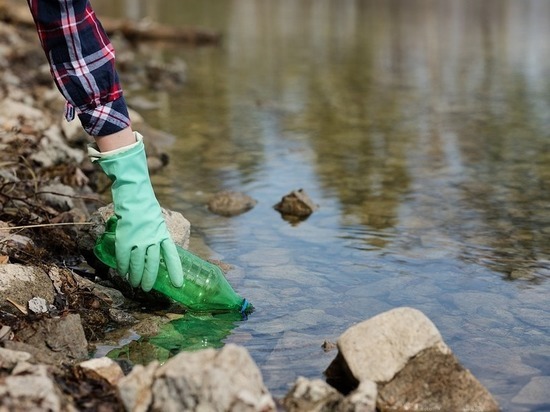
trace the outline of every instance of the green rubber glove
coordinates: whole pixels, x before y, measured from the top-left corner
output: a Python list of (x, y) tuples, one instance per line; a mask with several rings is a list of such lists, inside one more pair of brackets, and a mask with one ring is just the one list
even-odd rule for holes
[(164, 260), (172, 283), (177, 287), (181, 287), (183, 283), (183, 272), (178, 253), (165, 224), (161, 209), (153, 190), (149, 175), (142, 136), (135, 132), (137, 142), (131, 146), (111, 152), (101, 154), (92, 148), (88, 150), (92, 159), (97, 162), (113, 183), (111, 187), (115, 213), (118, 218), (115, 236), (117, 271), (122, 277), (128, 276), (130, 284), (134, 287), (140, 286), (145, 291), (150, 291), (155, 282), (158, 272), (161, 256)]

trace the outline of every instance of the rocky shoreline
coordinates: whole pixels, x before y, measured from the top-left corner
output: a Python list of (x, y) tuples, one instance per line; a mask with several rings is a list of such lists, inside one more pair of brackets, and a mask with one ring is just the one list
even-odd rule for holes
[[(105, 269), (95, 265), (91, 248), (110, 212), (104, 194), (109, 184), (106, 178), (84, 155), (88, 139), (77, 122), (67, 123), (60, 115), (64, 102), (53, 84), (35, 31), (0, 22), (0, 74), (3, 80), (0, 90), (0, 321), (0, 410), (24, 411), (31, 410), (68, 411), (85, 410), (118, 411), (177, 410), (290, 411), (459, 410), (498, 411), (497, 403), (472, 375), (459, 364), (433, 324), (421, 313), (411, 308), (398, 308), (352, 327), (338, 339), (338, 354), (326, 373), (326, 381), (299, 378), (284, 399), (275, 400), (264, 385), (260, 371), (244, 347), (229, 345), (218, 351), (213, 349), (181, 353), (161, 364), (157, 360), (145, 365), (116, 362), (106, 357), (90, 359), (91, 348), (109, 329), (139, 323), (139, 302), (147, 297), (135, 293)], [(189, 222), (178, 213), (165, 211), (171, 232), (177, 243), (186, 248), (189, 238)], [(153, 146), (147, 145), (151, 172), (163, 167), (170, 158)], [(165, 134), (148, 126), (134, 113), (134, 127), (151, 137), (148, 142), (166, 138)]]

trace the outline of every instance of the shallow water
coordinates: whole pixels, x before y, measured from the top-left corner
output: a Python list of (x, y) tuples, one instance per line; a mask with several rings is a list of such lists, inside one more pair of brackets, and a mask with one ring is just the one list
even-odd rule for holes
[[(222, 341), (244, 344), (260, 367), (267, 387), (279, 397), (299, 375), (319, 379), (336, 352), (322, 352), (323, 340), (335, 341), (349, 326), (397, 306), (413, 306), (430, 316), (462, 363), (493, 393), (505, 410), (543, 410), (550, 407), (550, 315), (548, 308), (550, 265), (550, 65), (550, 2), (543, 0), (430, 1), (426, 0), (393, 1), (191, 0), (136, 1), (119, 4), (98, 0), (94, 4), (99, 14), (146, 16), (169, 24), (205, 26), (223, 31), (224, 41), (220, 47), (141, 45), (146, 55), (186, 61), (188, 78), (182, 89), (140, 90), (139, 85), (127, 85), (129, 102), (147, 98), (159, 107), (142, 112), (149, 122), (175, 135), (169, 168), (153, 179), (163, 206), (183, 212), (194, 228), (190, 248), (236, 266), (228, 275), (235, 288), (253, 302), (257, 310), (246, 322), (237, 322)], [(204, 204), (212, 194), (223, 189), (242, 190), (259, 201), (254, 210), (233, 219), (210, 215)], [(283, 220), (272, 207), (284, 194), (302, 187), (321, 208), (307, 220), (295, 226)]]

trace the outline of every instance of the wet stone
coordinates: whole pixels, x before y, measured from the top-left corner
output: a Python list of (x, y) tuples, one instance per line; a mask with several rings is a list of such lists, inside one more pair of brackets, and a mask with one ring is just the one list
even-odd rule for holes
[[(443, 352), (449, 351), (442, 339), (440, 333), (430, 319), (417, 309), (402, 307), (385, 312), (351, 327), (338, 339), (339, 355), (327, 370), (327, 376), (333, 376), (336, 380), (344, 378), (344, 380), (360, 382), (364, 380), (370, 380), (378, 382), (387, 382), (406, 365), (409, 359), (421, 351), (431, 347), (437, 347)], [(341, 371), (349, 371), (348, 376), (343, 376)]]
[(274, 209), (280, 212), (282, 217), (286, 220), (292, 221), (299, 221), (305, 219), (311, 215), (318, 207), (311, 199), (307, 193), (302, 188), (291, 192), (283, 197), (280, 202), (274, 205)]
[(337, 344), (334, 342), (330, 342), (332, 341), (325, 340), (321, 346), (324, 351), (327, 352), (337, 349)]
[(291, 269), (293, 265), (289, 265), (291, 258), (289, 251), (285, 248), (280, 248), (272, 247), (270, 248), (266, 247), (264, 248), (258, 248), (252, 252), (241, 255), (240, 260), (248, 266), (257, 267), (272, 267), (279, 268), (284, 265)]
[(535, 309), (525, 308), (516, 308), (515, 313), (516, 317), (522, 321), (530, 325), (546, 328), (550, 325), (550, 313), (546, 310)]
[(470, 314), (477, 314), (481, 311), (485, 310), (487, 314), (492, 316), (504, 308), (508, 308), (508, 298), (497, 293), (493, 293), (472, 291), (461, 292), (453, 293), (450, 297), (450, 299), (462, 312)]
[(109, 308), (108, 312), (109, 314), (109, 318), (114, 322), (119, 324), (120, 325), (131, 325), (137, 322), (136, 318), (130, 314), (125, 311), (113, 308)]
[(257, 204), (256, 200), (242, 192), (227, 191), (223, 191), (214, 195), (208, 203), (208, 209), (212, 212), (219, 215), (229, 217), (238, 215), (246, 212), (252, 209)]
[(146, 365), (154, 361), (158, 361), (162, 363), (169, 359), (171, 355), (170, 351), (166, 349), (153, 344), (145, 340), (139, 339), (141, 340), (133, 341), (123, 347), (111, 350), (107, 355), (109, 358), (116, 359), (122, 359), (136, 365), (140, 364), (142, 365)]
[(300, 285), (310, 287), (322, 286), (327, 283), (320, 277), (312, 277), (310, 272), (307, 271), (298, 267), (281, 262), (279, 265), (266, 265), (261, 271), (258, 271), (257, 279), (268, 281), (272, 281), (272, 279), (278, 279), (279, 282), (287, 282), (287, 286), (293, 286)]
[(549, 395), (550, 391), (550, 376), (540, 376), (538, 377), (533, 377), (520, 391), (512, 400), (513, 403), (529, 405), (538, 405), (537, 410), (550, 410), (550, 399)]
[(108, 303), (111, 308), (117, 308), (130, 305), (130, 301), (124, 297), (124, 295), (118, 290), (114, 288), (108, 287), (98, 283), (94, 282), (75, 273), (73, 273), (73, 277), (77, 282), (80, 287), (85, 287), (89, 289), (92, 293), (100, 299)]
[[(515, 377), (530, 376), (541, 372), (539, 370), (525, 363), (520, 355), (514, 350), (505, 345), (490, 342), (483, 338), (477, 339), (459, 340), (453, 343), (453, 351), (468, 359), (468, 365), (473, 369), (479, 365), (480, 372), (482, 371), (485, 376), (494, 378), (499, 377), (517, 376)], [(490, 329), (485, 333), (491, 334)], [(474, 373), (478, 374), (474, 369)]]

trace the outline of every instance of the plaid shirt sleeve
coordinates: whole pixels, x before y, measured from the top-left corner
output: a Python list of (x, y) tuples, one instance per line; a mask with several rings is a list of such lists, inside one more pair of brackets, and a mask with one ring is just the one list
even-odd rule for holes
[(73, 119), (76, 112), (86, 132), (93, 136), (102, 136), (114, 133), (130, 126), (128, 111), (115, 67), (115, 52), (111, 43), (90, 5), (89, 0), (27, 0), (36, 25), (41, 44), (48, 60), (55, 83), (67, 101), (66, 117), (69, 121)]

